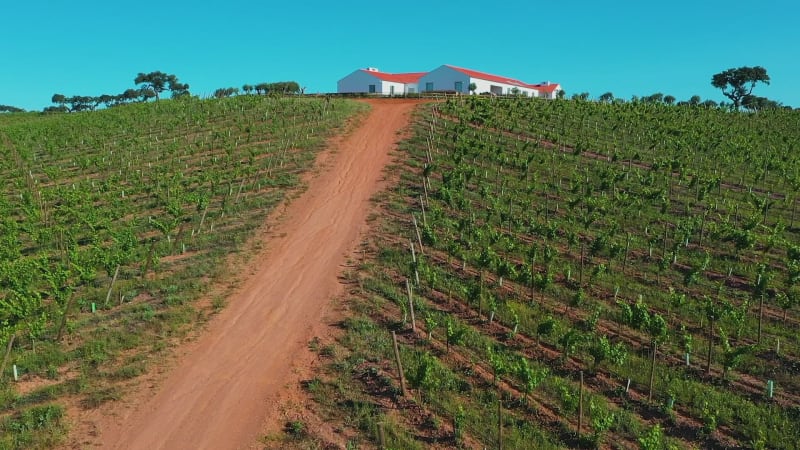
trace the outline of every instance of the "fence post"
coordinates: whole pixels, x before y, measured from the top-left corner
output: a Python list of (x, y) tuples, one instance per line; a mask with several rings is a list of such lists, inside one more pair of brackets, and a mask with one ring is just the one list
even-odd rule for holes
[(396, 335), (395, 331), (391, 331), (392, 335), (394, 352), (396, 361), (397, 369), (399, 374), (400, 380), (401, 395), (404, 397), (406, 396), (406, 391), (405, 380), (402, 367)]

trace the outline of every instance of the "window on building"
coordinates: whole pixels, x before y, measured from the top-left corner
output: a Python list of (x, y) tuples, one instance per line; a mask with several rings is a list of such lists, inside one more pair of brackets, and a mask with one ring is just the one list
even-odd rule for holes
[(433, 91), (433, 82), (426, 82), (425, 86), (425, 90), (428, 91)]
[(463, 90), (463, 82), (461, 81), (456, 81), (455, 84), (455, 88), (454, 86), (455, 91), (460, 92), (464, 91)]
[(369, 89), (369, 93), (375, 93), (376, 91), (376, 85), (374, 84), (370, 84), (368, 88)]

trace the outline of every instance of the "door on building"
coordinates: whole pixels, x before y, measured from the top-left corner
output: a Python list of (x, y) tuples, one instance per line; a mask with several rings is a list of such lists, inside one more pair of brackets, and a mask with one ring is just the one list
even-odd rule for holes
[(393, 96), (394, 96), (395, 92), (395, 86), (391, 85), (393, 86), (390, 86), (390, 95)]
[(454, 84), (454, 90), (457, 92), (463, 92), (463, 82), (461, 81), (456, 81)]
[(371, 93), (375, 93), (376, 91), (376, 85), (374, 84), (370, 84), (368, 87), (368, 92)]
[(426, 82), (425, 86), (425, 90), (428, 91), (433, 91), (433, 86), (434, 86), (433, 82)]

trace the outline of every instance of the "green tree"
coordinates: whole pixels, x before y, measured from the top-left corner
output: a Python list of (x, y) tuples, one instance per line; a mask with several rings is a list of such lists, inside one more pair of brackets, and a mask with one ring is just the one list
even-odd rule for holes
[(222, 88), (216, 89), (213, 95), (215, 98), (219, 98), (230, 97), (235, 95), (239, 93), (239, 88), (235, 87), (229, 87), (227, 88)]
[(63, 94), (54, 94), (51, 99), (51, 102), (56, 104), (62, 107), (66, 107), (67, 99)]
[(748, 96), (750, 96), (755, 86), (758, 82), (769, 84), (770, 78), (765, 68), (758, 66), (753, 67), (743, 66), (745, 67), (732, 68), (713, 75), (711, 83), (714, 87), (721, 89), (723, 94), (731, 100), (735, 109), (739, 109), (742, 105), (743, 100)]
[(746, 95), (742, 100), (742, 106), (746, 109), (753, 111), (757, 111), (767, 109), (774, 109), (779, 108), (782, 106), (779, 102), (763, 97), (752, 95)]
[(651, 95), (644, 97), (643, 101), (650, 103), (659, 103), (663, 102), (664, 96), (664, 94), (660, 93), (655, 93)]
[(11, 112), (9, 113), (18, 112), (24, 112), (25, 110), (20, 108), (8, 105), (0, 105), (0, 113), (5, 112)]
[(155, 98), (158, 100), (162, 92), (169, 90), (173, 96), (178, 96), (188, 94), (189, 84), (180, 83), (175, 75), (165, 73), (158, 71), (147, 73), (139, 73), (134, 80), (135, 84), (139, 85), (143, 88), (152, 90), (155, 94)]

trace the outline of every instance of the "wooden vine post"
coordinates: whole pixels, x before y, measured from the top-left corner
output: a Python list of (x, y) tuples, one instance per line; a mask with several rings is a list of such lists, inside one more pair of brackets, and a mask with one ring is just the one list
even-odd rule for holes
[(405, 380), (403, 372), (397, 340), (395, 331), (392, 331), (392, 336), (394, 353), (396, 361), (397, 369), (399, 374), (400, 382), (401, 394), (404, 398), (406, 395), (406, 391)]
[(422, 215), (423, 221), (423, 226), (427, 226), (427, 222), (426, 218), (425, 207), (422, 196), (419, 197), (420, 202)]
[(579, 401), (579, 417), (578, 422), (577, 435), (580, 436), (582, 428), (583, 418), (583, 402), (584, 380), (584, 376), (583, 371), (580, 371), (580, 378)]
[(410, 247), (412, 255), (412, 261), (414, 269), (414, 274), (416, 283), (419, 287), (420, 282), (419, 279), (419, 272), (417, 266), (417, 261), (415, 248), (413, 242), (410, 242)]
[(416, 217), (412, 214), (413, 225), (414, 225), (416, 237), (417, 237), (417, 241), (420, 248), (420, 253), (424, 255), (424, 248), (421, 240), (421, 236), (418, 225), (416, 219)]
[(60, 341), (63, 335), (63, 332), (65, 328), (68, 314), (71, 308), (73, 302), (74, 294), (71, 292), (66, 302), (65, 306), (57, 333), (56, 341)]
[(114, 284), (118, 276), (120, 268), (120, 265), (117, 265), (113, 276), (105, 299), (104, 306), (107, 306), (111, 296), (113, 289)]
[(500, 393), (498, 392), (499, 396), (498, 397), (498, 449), (501, 450), (503, 449), (503, 432), (502, 409), (502, 398)]
[(649, 379), (649, 383), (648, 402), (652, 402), (653, 391), (654, 379), (655, 366), (657, 350), (657, 342), (654, 340), (652, 344), (652, 355), (650, 375)]
[(381, 421), (382, 422), (378, 422), (379, 447), (382, 450), (386, 449), (385, 428), (385, 423)]
[(583, 287), (583, 281), (584, 265), (584, 261), (585, 243), (582, 242), (581, 245), (580, 261), (579, 282), (579, 287)]
[(405, 283), (407, 289), (407, 293), (409, 304), (409, 309), (411, 317), (412, 329), (415, 334), (416, 332), (416, 327), (414, 307), (413, 302), (413, 298), (412, 289), (410, 283), (407, 278)]
[(762, 339), (762, 329), (763, 317), (764, 295), (763, 293), (760, 295), (759, 308), (758, 326), (757, 333), (757, 343), (761, 345)]
[(14, 341), (15, 341), (16, 333), (12, 333), (9, 339), (7, 346), (6, 351), (3, 358), (2, 363), (0, 366), (0, 380), (2, 380), (4, 373), (13, 345)]

